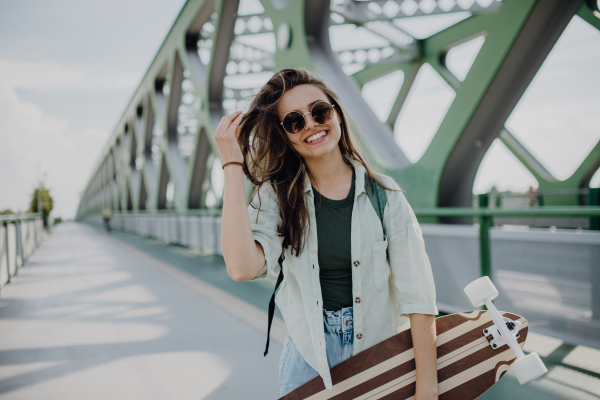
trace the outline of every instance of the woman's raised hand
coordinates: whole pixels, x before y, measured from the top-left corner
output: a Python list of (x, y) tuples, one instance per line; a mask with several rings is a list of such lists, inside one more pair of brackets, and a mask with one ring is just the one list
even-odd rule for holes
[[(254, 278), (261, 270), (266, 262), (262, 246), (254, 240), (249, 217), (244, 181), (244, 176), (240, 167), (225, 168), (225, 176), (221, 228), (221, 241), (224, 259), (229, 276), (236, 281), (248, 280)], [(242, 111), (237, 111), (222, 118), (214, 134), (213, 138), (224, 164), (228, 162), (243, 162), (243, 155), (237, 140), (240, 134), (240, 122), (242, 118)]]
[(243, 113), (239, 110), (222, 118), (214, 134), (213, 138), (221, 157), (223, 164), (233, 161), (239, 162), (243, 162), (243, 157), (241, 149), (237, 141), (240, 133), (240, 128), (239, 124), (242, 118)]

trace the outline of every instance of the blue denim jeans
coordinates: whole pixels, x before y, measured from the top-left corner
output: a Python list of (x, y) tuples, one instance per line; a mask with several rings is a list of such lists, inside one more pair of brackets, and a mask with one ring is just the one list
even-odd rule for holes
[[(323, 310), (323, 322), (325, 334), (325, 339), (326, 351), (329, 368), (334, 366), (351, 357), (353, 353), (353, 310), (351, 306), (337, 311), (329, 311)], [(298, 351), (288, 332), (286, 332), (281, 359), (279, 365), (279, 379), (280, 395), (282, 396), (297, 388), (318, 375), (317, 371), (312, 368), (304, 359)]]

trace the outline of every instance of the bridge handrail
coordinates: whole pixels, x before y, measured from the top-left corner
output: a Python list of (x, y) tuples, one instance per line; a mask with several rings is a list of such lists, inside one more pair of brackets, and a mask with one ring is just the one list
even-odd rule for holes
[[(149, 210), (124, 210), (114, 211), (113, 209), (113, 214), (120, 215), (165, 215), (188, 216), (221, 216), (223, 210), (214, 208), (215, 209), (203, 209), (181, 210), (171, 209)], [(88, 217), (94, 215), (100, 215), (103, 213), (99, 212), (89, 213), (82, 218)]]
[(491, 252), (490, 235), (489, 231), (492, 226), (493, 217), (507, 216), (518, 217), (590, 217), (595, 219), (600, 216), (600, 206), (582, 206), (578, 207), (562, 206), (539, 206), (534, 208), (516, 209), (472, 208), (448, 207), (424, 208), (417, 208), (413, 209), (416, 216), (427, 217), (480, 217), (479, 232), (480, 268), (481, 276), (488, 276), (492, 279), (491, 262)]
[(540, 207), (528, 208), (502, 209), (488, 208), (452, 207), (418, 208), (413, 209), (415, 215), (426, 217), (457, 217), (461, 216), (480, 217), (509, 216), (518, 217), (540, 217), (544, 216), (561, 217), (596, 217), (600, 216), (600, 206), (582, 206), (578, 207), (564, 206), (538, 206)]
[(41, 219), (41, 218), (38, 213), (18, 213), (14, 214), (0, 215), (0, 223), (7, 222), (30, 220)]
[[(413, 208), (415, 215), (423, 217), (489, 217), (502, 216), (525, 217), (541, 217), (545, 216), (562, 217), (600, 217), (600, 206), (582, 206), (578, 207), (566, 206), (538, 206), (540, 207), (528, 208), (502, 209), (492, 208), (450, 207)], [(138, 215), (144, 215), (161, 214), (183, 216), (221, 216), (222, 209), (215, 208), (213, 209), (181, 210), (170, 209), (152, 210), (129, 210), (113, 211), (114, 214)], [(102, 214), (99, 212), (87, 214), (87, 216)], [(1, 221), (3, 216), (0, 216)]]
[[(596, 221), (600, 216), (600, 206), (582, 206), (578, 207), (568, 206), (539, 206), (531, 208), (523, 208), (505, 209), (491, 208), (449, 207), (413, 208), (416, 217), (428, 217), (432, 218), (443, 217), (479, 217), (479, 239), (481, 276), (491, 276), (491, 258), (490, 229), (493, 224), (493, 217), (565, 217), (589, 217)], [(126, 215), (130, 216), (141, 215), (164, 215), (187, 216), (221, 216), (222, 209), (216, 208), (212, 209), (186, 210), (167, 209), (146, 211), (140, 210), (117, 211), (114, 215)], [(91, 213), (86, 216), (97, 215), (96, 213)]]
[(44, 229), (41, 216), (37, 213), (16, 213), (10, 214), (0, 215), (0, 290), (7, 283), (11, 281), (11, 279), (25, 263), (42, 242)]

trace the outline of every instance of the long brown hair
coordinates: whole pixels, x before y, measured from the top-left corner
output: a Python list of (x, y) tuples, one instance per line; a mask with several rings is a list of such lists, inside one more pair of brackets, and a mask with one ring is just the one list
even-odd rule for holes
[[(303, 238), (309, 223), (309, 217), (303, 194), (305, 174), (310, 174), (301, 155), (297, 153), (280, 124), (278, 113), (278, 104), (285, 92), (299, 85), (310, 84), (321, 89), (335, 109), (340, 118), (341, 134), (339, 145), (342, 155), (354, 159), (365, 167), (370, 179), (368, 184), (372, 187), (374, 179), (380, 186), (389, 190), (394, 190), (383, 185), (374, 172), (360, 154), (347, 122), (347, 118), (336, 94), (324, 81), (308, 70), (301, 68), (291, 68), (278, 71), (262, 88), (251, 103), (248, 111), (243, 117), (240, 124), (240, 134), (238, 139), (244, 158), (243, 170), (250, 182), (255, 185), (256, 194), (264, 183), (271, 183), (278, 200), (282, 225), (277, 227), (279, 235), (283, 237), (283, 248), (291, 246), (297, 257), (304, 245)], [(251, 201), (251, 207), (258, 208)]]

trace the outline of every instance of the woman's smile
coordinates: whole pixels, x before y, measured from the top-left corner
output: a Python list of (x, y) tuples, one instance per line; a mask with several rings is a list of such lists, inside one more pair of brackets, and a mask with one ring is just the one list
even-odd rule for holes
[(326, 129), (322, 129), (313, 133), (304, 140), (304, 142), (310, 145), (313, 145), (321, 142), (324, 141), (327, 136), (329, 132), (330, 131)]

